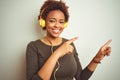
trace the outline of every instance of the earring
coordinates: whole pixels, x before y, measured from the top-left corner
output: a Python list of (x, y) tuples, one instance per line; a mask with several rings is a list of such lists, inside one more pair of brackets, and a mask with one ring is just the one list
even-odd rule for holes
[(64, 24), (64, 28), (66, 28), (68, 26), (68, 22), (65, 22)]
[(40, 26), (43, 28), (45, 27), (45, 20), (41, 18), (39, 21)]

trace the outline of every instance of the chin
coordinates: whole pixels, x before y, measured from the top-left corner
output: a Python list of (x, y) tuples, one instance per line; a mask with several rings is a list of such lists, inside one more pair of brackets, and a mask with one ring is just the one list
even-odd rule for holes
[(58, 38), (60, 36), (58, 35), (52, 35), (53, 38)]

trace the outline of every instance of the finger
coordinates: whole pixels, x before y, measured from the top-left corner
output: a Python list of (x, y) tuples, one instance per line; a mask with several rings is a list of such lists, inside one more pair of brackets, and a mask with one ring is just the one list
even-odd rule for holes
[(111, 47), (109, 46), (104, 50), (108, 51), (111, 50)]
[(108, 49), (106, 49), (106, 55), (109, 56), (111, 52), (111, 47), (108, 47)]
[(69, 47), (69, 51), (70, 53), (73, 52), (74, 49), (73, 46), (70, 45)]
[(112, 39), (108, 40), (103, 46), (104, 47), (108, 46), (112, 41)]
[(110, 56), (111, 51), (107, 51), (106, 55), (109, 56)]
[(71, 39), (66, 42), (66, 43), (70, 44), (74, 41), (78, 39), (78, 37), (75, 37)]

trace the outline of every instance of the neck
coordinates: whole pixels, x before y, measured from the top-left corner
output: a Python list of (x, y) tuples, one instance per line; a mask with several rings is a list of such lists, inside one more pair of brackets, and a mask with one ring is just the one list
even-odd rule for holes
[(43, 39), (46, 44), (54, 46), (61, 44), (62, 40), (62, 38), (58, 37), (57, 38), (53, 38), (48, 36), (45, 36)]

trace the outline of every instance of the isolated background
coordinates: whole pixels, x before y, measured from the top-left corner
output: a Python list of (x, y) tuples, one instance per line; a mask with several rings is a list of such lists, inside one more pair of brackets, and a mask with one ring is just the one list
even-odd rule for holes
[[(87, 66), (90, 61), (95, 55), (99, 49), (107, 40), (111, 39), (113, 40), (111, 44), (110, 44), (112, 48), (112, 52), (110, 57), (106, 57), (102, 62), (97, 68), (93, 75), (91, 76), (90, 80), (120, 80), (120, 61), (119, 63), (120, 55), (120, 41), (120, 31), (119, 33), (120, 27), (120, 0), (65, 0), (65, 2), (69, 5), (70, 15), (69, 25), (68, 26), (61, 35), (61, 36), (69, 39), (75, 36), (79, 36), (79, 39), (74, 42), (76, 46), (83, 68)], [(44, 0), (0, 0), (0, 80), (25, 80), (26, 74), (26, 73), (25, 50), (28, 43), (33, 40), (39, 39), (42, 35), (41, 31), (39, 27), (37, 18), (39, 13), (40, 6), (43, 4)]]

